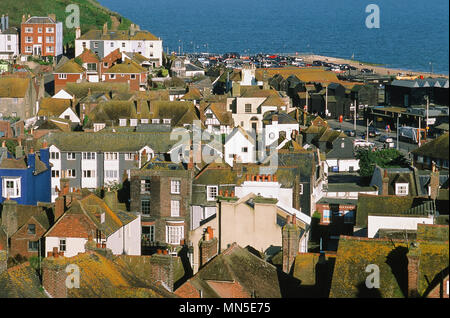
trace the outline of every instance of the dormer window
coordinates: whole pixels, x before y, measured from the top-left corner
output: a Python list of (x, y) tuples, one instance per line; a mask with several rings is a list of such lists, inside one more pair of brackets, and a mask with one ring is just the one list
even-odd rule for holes
[(159, 124), (160, 123), (160, 119), (152, 119), (152, 124)]
[(409, 185), (408, 183), (396, 183), (395, 186), (395, 194), (399, 196), (404, 196), (408, 195)]
[(141, 124), (148, 124), (149, 122), (149, 120), (147, 119), (141, 119)]
[(137, 126), (138, 120), (136, 119), (130, 119), (130, 126), (134, 126), (133, 127)]
[(163, 123), (166, 124), (170, 124), (171, 123), (171, 119), (163, 119)]
[(127, 119), (119, 119), (119, 126), (123, 126), (122, 127), (126, 126), (127, 122)]

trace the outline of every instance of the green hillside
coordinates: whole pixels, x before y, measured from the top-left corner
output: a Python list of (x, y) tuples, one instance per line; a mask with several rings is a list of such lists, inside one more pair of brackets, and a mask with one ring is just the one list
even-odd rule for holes
[(119, 29), (128, 29), (132, 21), (122, 17), (117, 13), (113, 12), (102, 6), (95, 0), (0, 0), (0, 14), (8, 14), (10, 18), (10, 26), (14, 26), (19, 27), (22, 20), (22, 15), (41, 16), (46, 16), (53, 13), (56, 14), (57, 20), (63, 22), (64, 28), (64, 45), (68, 44), (72, 47), (75, 36), (75, 29), (66, 29), (65, 20), (70, 13), (65, 12), (66, 7), (71, 4), (77, 4), (80, 9), (80, 25), (83, 33), (90, 29), (101, 29), (106, 21), (110, 29), (112, 24), (111, 16), (115, 17), (120, 22)]

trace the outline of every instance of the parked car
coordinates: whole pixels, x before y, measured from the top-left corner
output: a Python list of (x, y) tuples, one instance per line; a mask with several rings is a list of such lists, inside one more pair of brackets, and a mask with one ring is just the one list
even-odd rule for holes
[(345, 134), (350, 137), (355, 137), (356, 135), (356, 134), (355, 130), (348, 130), (344, 131)]
[(355, 149), (362, 148), (368, 148), (373, 147), (376, 145), (372, 142), (360, 139), (355, 139), (353, 143)]
[(394, 140), (390, 137), (385, 135), (381, 135), (379, 139), (380, 142), (387, 143), (392, 143), (393, 141)]

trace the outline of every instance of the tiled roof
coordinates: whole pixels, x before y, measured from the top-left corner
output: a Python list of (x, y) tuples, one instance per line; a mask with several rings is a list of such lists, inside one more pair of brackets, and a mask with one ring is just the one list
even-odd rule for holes
[(45, 258), (42, 266), (65, 268), (68, 264), (73, 264), (78, 266), (82, 275), (79, 288), (68, 289), (68, 298), (151, 298), (174, 297), (174, 295), (155, 285), (139, 279), (139, 275), (131, 270), (121, 257), (107, 258), (95, 252), (93, 253), (85, 253), (69, 258), (60, 257), (56, 258)]
[(28, 262), (26, 262), (9, 269), (1, 274), (0, 275), (0, 298), (43, 298), (47, 297), (41, 287), (40, 279), (37, 273), (36, 269), (32, 268)]
[[(339, 242), (330, 293), (330, 298), (350, 298), (359, 297), (368, 298), (372, 297), (391, 298), (406, 297), (407, 287), (408, 263), (407, 259), (408, 247), (407, 242), (403, 241), (387, 239), (371, 239), (355, 237), (341, 236)], [(448, 268), (449, 260), (449, 247), (448, 242), (419, 241), (420, 257), (418, 275), (418, 291), (420, 295), (424, 294), (433, 280), (443, 269)], [(380, 272), (380, 289), (367, 289), (365, 282), (368, 276), (366, 269), (369, 264), (377, 265)]]
[(74, 61), (74, 59), (70, 60), (61, 66), (54, 71), (55, 74), (63, 73), (72, 74), (81, 74), (85, 72), (86, 70), (80, 65)]
[(449, 133), (445, 133), (434, 140), (426, 143), (420, 147), (410, 152), (415, 155), (425, 156), (438, 159), (449, 160)]
[(126, 60), (125, 62), (116, 64), (107, 70), (106, 69), (105, 73), (112, 74), (136, 74), (145, 73), (148, 71), (147, 70), (131, 60), (127, 59)]
[(67, 108), (71, 107), (72, 101), (67, 99), (48, 98), (44, 98), (39, 102), (39, 107), (38, 116), (55, 117), (57, 117), (61, 115)]
[(359, 227), (366, 227), (368, 215), (400, 216), (419, 216), (428, 215), (434, 211), (433, 203), (427, 198), (408, 196), (398, 196), (390, 195), (386, 196), (365, 194), (360, 194), (358, 197), (358, 201), (356, 217), (356, 225)]
[(24, 98), (29, 88), (30, 80), (26, 78), (8, 77), (0, 77), (0, 98)]
[(191, 86), (190, 85), (188, 93), (181, 97), (181, 99), (190, 100), (198, 100), (202, 99), (202, 95), (199, 89), (195, 87)]
[(83, 62), (84, 63), (97, 63), (101, 60), (100, 59), (97, 54), (96, 54), (92, 51), (89, 49), (85, 48), (84, 51), (76, 58), (80, 58)]
[(270, 78), (277, 74), (279, 74), (285, 78), (287, 78), (292, 75), (296, 76), (300, 80), (303, 82), (319, 82), (317, 83), (326, 82), (339, 82), (339, 81), (335, 73), (318, 68), (293, 68), (287, 67), (285, 68), (256, 69), (256, 78), (259, 82), (263, 80), (263, 72), (267, 72), (267, 76)]
[(156, 36), (147, 31), (135, 31), (135, 35), (131, 35), (128, 30), (108, 31), (105, 35), (102, 30), (90, 30), (84, 34), (76, 40), (140, 40), (155, 41), (160, 40)]
[(174, 292), (181, 296), (186, 296), (186, 294), (195, 295), (192, 291), (194, 288), (201, 289), (203, 293), (203, 297), (209, 298), (223, 297), (227, 298), (231, 297), (246, 298), (252, 297), (261, 298), (280, 298), (281, 294), (279, 282), (276, 268), (272, 265), (251, 253), (247, 250), (238, 246), (234, 243), (231, 247), (215, 257), (199, 270), (196, 275), (185, 283), (189, 288), (182, 286)]

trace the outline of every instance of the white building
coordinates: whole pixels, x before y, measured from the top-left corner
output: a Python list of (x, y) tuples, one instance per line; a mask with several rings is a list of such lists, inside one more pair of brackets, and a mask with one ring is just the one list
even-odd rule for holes
[[(59, 252), (64, 252), (64, 257), (72, 257), (85, 252), (85, 246), (90, 236), (101, 247), (105, 247), (111, 250), (114, 255), (141, 255), (141, 223), (140, 216), (136, 216), (123, 211), (117, 213), (110, 208), (105, 202), (93, 194), (90, 195), (73, 203), (70, 207), (56, 222), (48, 231), (45, 235), (45, 247), (46, 255), (51, 252), (56, 248)], [(111, 194), (115, 195), (112, 191)]]
[(9, 19), (8, 15), (6, 16), (2, 15), (0, 22), (0, 60), (9, 60), (19, 55), (19, 32), (17, 28), (9, 27)]
[(152, 67), (160, 67), (162, 64), (162, 59), (163, 49), (162, 40), (147, 31), (141, 31), (138, 26), (132, 24), (129, 30), (121, 30), (111, 31), (107, 29), (107, 25), (104, 26), (103, 30), (91, 30), (82, 35), (79, 29), (77, 31), (75, 43), (75, 56), (79, 56), (86, 48), (97, 54), (102, 59), (109, 54), (118, 48), (122, 52), (137, 53), (149, 59)]
[(264, 130), (265, 144), (266, 146), (270, 145), (279, 139), (281, 131), (286, 140), (291, 140), (294, 132), (297, 133), (299, 132), (299, 123), (292, 117), (285, 113), (269, 113), (264, 117), (263, 122), (267, 122), (267, 124), (264, 124)]
[(224, 147), (225, 162), (232, 166), (233, 166), (233, 161), (235, 160), (242, 163), (255, 163), (257, 158), (256, 153), (256, 142), (253, 136), (252, 136), (240, 127), (237, 127), (226, 137)]

